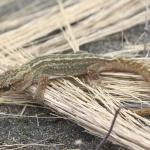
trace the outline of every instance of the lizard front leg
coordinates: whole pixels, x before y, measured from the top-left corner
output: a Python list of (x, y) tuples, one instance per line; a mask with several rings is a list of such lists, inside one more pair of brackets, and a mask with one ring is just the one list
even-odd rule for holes
[(33, 98), (39, 102), (39, 103), (43, 103), (44, 97), (44, 93), (46, 88), (48, 84), (48, 75), (42, 74), (38, 79), (38, 83), (37, 88), (35, 94)]

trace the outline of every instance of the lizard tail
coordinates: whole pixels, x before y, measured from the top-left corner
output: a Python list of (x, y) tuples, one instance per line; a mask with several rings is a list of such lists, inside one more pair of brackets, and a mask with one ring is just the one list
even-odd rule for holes
[(113, 60), (110, 62), (108, 62), (103, 65), (99, 71), (101, 72), (106, 71), (116, 71), (129, 72), (138, 74), (142, 76), (143, 76), (146, 81), (150, 82), (150, 68), (147, 66), (143, 64), (144, 63), (138, 60), (132, 59), (126, 59), (120, 58), (118, 59)]

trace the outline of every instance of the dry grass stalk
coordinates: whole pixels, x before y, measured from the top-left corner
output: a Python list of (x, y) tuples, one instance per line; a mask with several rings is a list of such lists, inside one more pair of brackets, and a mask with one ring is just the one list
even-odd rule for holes
[[(111, 96), (107, 90), (99, 87), (96, 90), (87, 85), (81, 82), (77, 79), (75, 79), (87, 89), (90, 94), (88, 94), (82, 90), (70, 83), (69, 81), (63, 80), (58, 81), (54, 83), (51, 83), (52, 87), (49, 87), (45, 95), (45, 103), (52, 108), (61, 114), (63, 114), (78, 124), (83, 127), (92, 134), (102, 137), (104, 137), (108, 130), (110, 126), (111, 120), (113, 119), (115, 111), (121, 103), (115, 99), (115, 96)], [(150, 130), (149, 128), (150, 122), (147, 120), (134, 114), (128, 110), (122, 109), (121, 113), (118, 117), (116, 121), (115, 126), (111, 135), (109, 139), (111, 141), (132, 149), (145, 149), (149, 147), (148, 145), (150, 136), (148, 131)], [(143, 121), (147, 126), (141, 123)], [(142, 143), (139, 141), (143, 141)]]
[[(100, 0), (102, 1), (96, 0), (94, 1), (90, 0), (85, 1), (76, 1), (73, 3), (66, 1), (65, 6), (65, 10), (68, 17), (69, 23), (73, 23), (78, 22), (78, 23), (72, 26), (73, 32), (79, 43), (79, 44), (83, 44), (88, 42), (93, 41), (119, 31), (122, 31), (133, 26), (141, 23), (145, 21), (145, 5), (141, 1), (133, 0), (126, 0), (117, 2), (115, 1), (108, 1)], [(40, 11), (36, 17), (36, 12), (29, 14), (35, 16), (35, 18), (29, 19), (29, 21), (15, 29), (10, 32), (4, 33), (0, 35), (0, 40), (2, 44), (1, 47), (6, 45), (11, 46), (12, 51), (17, 49), (15, 48), (20, 48), (29, 43), (31, 43), (30, 47), (26, 48), (26, 51), (32, 51), (32, 54), (48, 52), (49, 53), (59, 52), (71, 48), (61, 33), (57, 33), (59, 34), (49, 36), (46, 42), (42, 43), (39, 45), (36, 44), (41, 40), (37, 40), (36, 42), (31, 42), (34, 40), (44, 36), (48, 33), (50, 33), (58, 29), (61, 22), (62, 27), (65, 23), (61, 16), (62, 16), (59, 11), (57, 6), (51, 7), (53, 8), (48, 7)], [(148, 9), (147, 14), (147, 19), (149, 19), (149, 15), (150, 11)], [(5, 22), (8, 24), (11, 26), (11, 23)], [(149, 0), (146, 4), (149, 5)], [(38, 10), (38, 7), (35, 8)], [(34, 4), (33, 7), (34, 9)], [(24, 16), (27, 17), (29, 16)]]

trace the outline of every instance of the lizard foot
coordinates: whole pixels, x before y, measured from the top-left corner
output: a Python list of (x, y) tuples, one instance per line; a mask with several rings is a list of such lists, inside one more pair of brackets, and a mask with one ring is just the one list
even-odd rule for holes
[(44, 94), (46, 87), (48, 83), (48, 76), (46, 75), (41, 75), (43, 76), (39, 77), (38, 84), (35, 94), (33, 98), (35, 100), (39, 103), (42, 104), (44, 104)]

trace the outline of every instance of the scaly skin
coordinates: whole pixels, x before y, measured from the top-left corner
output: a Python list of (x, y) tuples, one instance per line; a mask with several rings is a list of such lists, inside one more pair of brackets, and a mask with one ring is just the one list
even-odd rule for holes
[(150, 82), (150, 73), (147, 67), (143, 66), (143, 64), (133, 59), (129, 59), (123, 58), (114, 59), (106, 57), (96, 54), (85, 54), (79, 53), (81, 54), (55, 54), (43, 56), (36, 58), (16, 69), (7, 71), (0, 75), (0, 91), (4, 92), (5, 91), (14, 91), (21, 92), (23, 91), (34, 83), (37, 83), (37, 89), (34, 98), (39, 100), (43, 99), (45, 89), (47, 85), (49, 80), (52, 79), (73, 76), (88, 75), (88, 76), (93, 78), (99, 73), (105, 71), (121, 71), (137, 73), (143, 76), (146, 80)]

